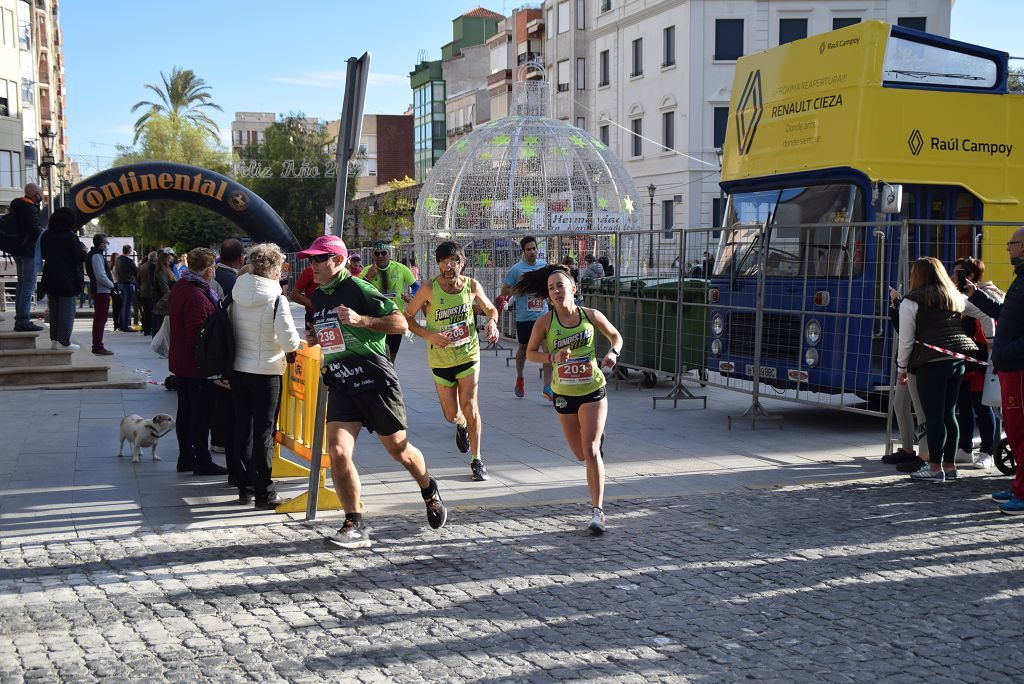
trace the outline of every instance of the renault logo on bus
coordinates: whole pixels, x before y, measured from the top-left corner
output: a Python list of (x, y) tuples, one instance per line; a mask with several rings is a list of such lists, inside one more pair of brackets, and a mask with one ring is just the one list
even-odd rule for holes
[(914, 129), (908, 140), (908, 144), (913, 155), (918, 156), (923, 146), (923, 138), (919, 130), (920, 129)]
[(737, 105), (737, 110), (735, 114), (735, 119), (739, 149), (741, 156), (749, 153), (759, 123), (763, 113), (763, 100), (760, 70), (756, 70), (749, 75)]

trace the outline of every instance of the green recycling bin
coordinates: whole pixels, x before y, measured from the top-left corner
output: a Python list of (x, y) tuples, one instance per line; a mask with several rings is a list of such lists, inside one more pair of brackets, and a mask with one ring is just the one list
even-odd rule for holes
[[(707, 319), (706, 294), (707, 282), (701, 279), (688, 278), (683, 280), (681, 289), (677, 279), (651, 284), (645, 290), (645, 316), (654, 316), (653, 322), (645, 324), (645, 329), (657, 331), (651, 342), (645, 342), (651, 363), (649, 367), (664, 373), (684, 372), (696, 368), (704, 368), (706, 361)], [(680, 368), (676, 368), (677, 345), (681, 343)], [(681, 325), (677, 334), (678, 316), (682, 316)]]

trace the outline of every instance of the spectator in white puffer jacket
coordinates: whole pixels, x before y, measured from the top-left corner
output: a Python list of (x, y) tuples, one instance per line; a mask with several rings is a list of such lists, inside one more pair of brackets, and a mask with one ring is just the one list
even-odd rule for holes
[(235, 415), (235, 454), (240, 463), (238, 477), (239, 503), (248, 505), (254, 492), (256, 509), (271, 510), (281, 503), (271, 478), (271, 463), (274, 435), (282, 387), (282, 375), (286, 368), (286, 354), (299, 349), (300, 338), (294, 323), (288, 300), (283, 295), (279, 281), (285, 256), (277, 244), (263, 243), (252, 246), (247, 253), (247, 261), (253, 272), (239, 276), (232, 291), (230, 312), (236, 343), (234, 371), (230, 379)]

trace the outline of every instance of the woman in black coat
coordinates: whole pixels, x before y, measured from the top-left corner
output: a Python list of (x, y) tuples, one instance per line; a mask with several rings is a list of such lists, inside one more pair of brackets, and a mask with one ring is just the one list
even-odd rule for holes
[(84, 266), (87, 256), (85, 247), (78, 237), (74, 211), (68, 207), (54, 210), (48, 224), (48, 230), (43, 233), (40, 245), (44, 262), (41, 287), (48, 296), (51, 348), (75, 350), (81, 348), (71, 340), (75, 314), (76, 296), (82, 291), (84, 283)]

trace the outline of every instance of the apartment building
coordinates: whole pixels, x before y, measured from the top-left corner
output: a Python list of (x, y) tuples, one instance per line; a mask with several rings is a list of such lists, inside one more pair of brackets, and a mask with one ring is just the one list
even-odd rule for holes
[(490, 119), (490, 99), (488, 95), (489, 53), (486, 42), (498, 32), (498, 23), (504, 19), (503, 15), (478, 6), (453, 20), (452, 41), (441, 47), (442, 60), (429, 61), (422, 52), (410, 76), (410, 85), (413, 91), (414, 127), (414, 155), (415, 179), (422, 182), (433, 165), (440, 159), (448, 145), (469, 132), (473, 126)]
[(586, 129), (607, 144), (624, 160), (639, 189), (653, 187), (654, 223), (659, 228), (718, 225), (720, 220), (719, 156), (728, 123), (728, 109), (736, 60), (741, 56), (869, 19), (878, 19), (948, 37), (953, 0), (548, 0), (542, 5), (545, 17), (545, 62), (556, 86), (554, 116)]
[(62, 190), (70, 185), (72, 166), (67, 156), (66, 117), (66, 94), (58, 2), (54, 0), (0, 0), (0, 207), (6, 208), (13, 199), (22, 196), (25, 183), (39, 182), (46, 194), (58, 198)]
[[(360, 171), (356, 184), (355, 198), (362, 198), (376, 193), (391, 181), (413, 176), (413, 117), (411, 113), (401, 115), (363, 115), (356, 161), (360, 164)], [(336, 144), (340, 126), (340, 119), (327, 122), (327, 133), (332, 145)]]

